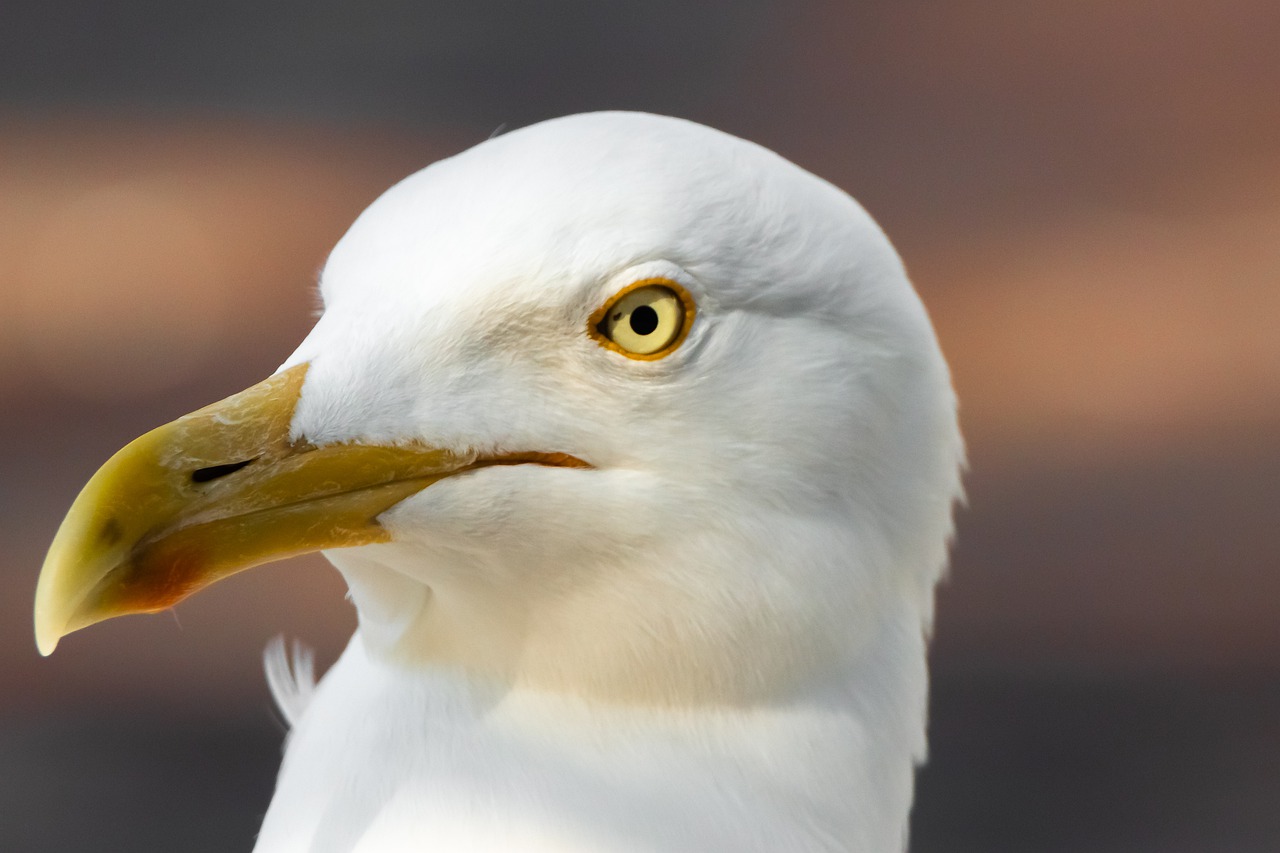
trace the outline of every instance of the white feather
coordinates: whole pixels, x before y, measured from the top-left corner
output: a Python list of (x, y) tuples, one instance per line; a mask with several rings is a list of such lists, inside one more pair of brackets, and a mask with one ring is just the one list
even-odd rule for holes
[(283, 636), (278, 635), (271, 640), (264, 650), (263, 663), (268, 686), (276, 705), (289, 726), (296, 727), (312, 698), (316, 687), (313, 650), (297, 641), (289, 649)]

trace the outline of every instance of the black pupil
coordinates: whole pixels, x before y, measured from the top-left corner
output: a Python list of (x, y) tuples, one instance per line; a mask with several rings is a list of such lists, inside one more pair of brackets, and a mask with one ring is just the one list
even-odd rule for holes
[(659, 322), (658, 314), (652, 306), (642, 305), (632, 311), (629, 320), (632, 331), (641, 336), (648, 335), (657, 329)]

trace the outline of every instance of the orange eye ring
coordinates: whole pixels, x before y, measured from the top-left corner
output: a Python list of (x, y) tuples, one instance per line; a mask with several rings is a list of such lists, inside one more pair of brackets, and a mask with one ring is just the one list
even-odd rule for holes
[(667, 278), (655, 277), (638, 280), (626, 286), (592, 314), (588, 321), (588, 334), (604, 347), (636, 360), (654, 360), (662, 358), (679, 347), (689, 332), (696, 314), (695, 303), (686, 288)]

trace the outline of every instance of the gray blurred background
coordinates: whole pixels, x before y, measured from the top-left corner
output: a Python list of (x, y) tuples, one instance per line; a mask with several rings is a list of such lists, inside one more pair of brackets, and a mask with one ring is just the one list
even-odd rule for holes
[(68, 638), (48, 661), (36, 656), (29, 613), (42, 553), (80, 485), (116, 448), (143, 431), (268, 375), (312, 323), (314, 273), (349, 222), (393, 180), (508, 127), (585, 109), (626, 108), (682, 115), (761, 142), (854, 193), (883, 224), (904, 255), (953, 366), (972, 463), (951, 580), (941, 592), (934, 665), (932, 761), (922, 773), (913, 830), (916, 853), (1160, 853), (1280, 850), (1280, 96), (1280, 5), (1272, 0), (1079, 0), (595, 2), (225, 2), (3, 0), (0, 4), (0, 850), (247, 851), (270, 794), (282, 736), (259, 672), (262, 645), (280, 632), (315, 645), (323, 665), (335, 658), (355, 622), (338, 575), (314, 557), (244, 574), (158, 617), (120, 619)]

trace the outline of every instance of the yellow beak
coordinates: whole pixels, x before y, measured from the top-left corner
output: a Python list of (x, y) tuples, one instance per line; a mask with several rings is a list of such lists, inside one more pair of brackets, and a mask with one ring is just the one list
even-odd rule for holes
[[(34, 618), (38, 649), (48, 656), (64, 635), (113, 616), (164, 610), (208, 584), (255, 565), (308, 551), (386, 541), (390, 537), (375, 519), (380, 513), (445, 476), (477, 465), (477, 460), (434, 447), (342, 444), (319, 447), (290, 439), (290, 424), (307, 370), (306, 364), (290, 368), (240, 393), (145, 434), (119, 451), (94, 475), (76, 499), (50, 547), (37, 587)], [(487, 462), (543, 461), (516, 457)]]

